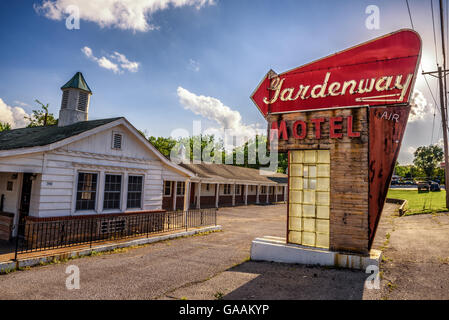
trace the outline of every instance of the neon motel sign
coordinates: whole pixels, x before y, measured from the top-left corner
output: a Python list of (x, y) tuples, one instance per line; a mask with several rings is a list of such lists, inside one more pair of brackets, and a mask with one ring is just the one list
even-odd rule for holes
[[(339, 195), (348, 192), (365, 199), (368, 204), (368, 247), (371, 247), (386, 197), (410, 111), (410, 98), (416, 79), (416, 75), (421, 57), (421, 38), (414, 30), (403, 29), (356, 46), (280, 74), (270, 69), (250, 97), (268, 122), (268, 134), (270, 143), (282, 152), (296, 150), (330, 150), (335, 153), (354, 150), (367, 150), (359, 154), (360, 159), (348, 157), (344, 165), (347, 171), (349, 177), (353, 171), (352, 161), (358, 161), (358, 175), (367, 177), (366, 182), (370, 186), (360, 194), (350, 188), (343, 190), (346, 185), (335, 181), (330, 197), (349, 212), (352, 206), (350, 199), (346, 208)], [(335, 233), (344, 232), (346, 223), (335, 218), (333, 224), (337, 223), (333, 239), (338, 242)], [(342, 177), (332, 173), (333, 164), (331, 155), (331, 182)], [(337, 160), (346, 157), (341, 154), (336, 154)], [(356, 250), (367, 252), (365, 247)], [(330, 245), (340, 249), (336, 243)]]

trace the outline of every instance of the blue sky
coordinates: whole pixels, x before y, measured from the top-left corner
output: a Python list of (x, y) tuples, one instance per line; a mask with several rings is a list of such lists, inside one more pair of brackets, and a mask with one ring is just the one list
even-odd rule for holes
[[(89, 115), (89, 119), (124, 116), (137, 128), (156, 136), (169, 136), (174, 129), (183, 128), (192, 131), (192, 120), (202, 120), (202, 127), (219, 127), (233, 122), (238, 130), (255, 125), (265, 128), (266, 122), (248, 97), (270, 68), (282, 72), (354, 45), (401, 28), (411, 28), (405, 1), (361, 1), (239, 0), (185, 0), (185, 5), (173, 6), (181, 0), (136, 0), (137, 9), (142, 8), (147, 30), (140, 30), (130, 21), (115, 21), (113, 16), (106, 27), (100, 23), (105, 6), (92, 9), (83, 1), (68, 1), (79, 6), (81, 12), (80, 29), (67, 30), (64, 16), (59, 20), (46, 11), (37, 9), (45, 1), (0, 1), (0, 39), (2, 46), (0, 53), (0, 98), (8, 108), (21, 107), (27, 114), (35, 107), (34, 98), (50, 104), (50, 111), (57, 115), (60, 107), (61, 95), (60, 87), (77, 71), (81, 71), (93, 92)], [(415, 121), (409, 123), (399, 160), (403, 163), (410, 162), (414, 148), (431, 143), (433, 112), (432, 98), (421, 77), (416, 86), (425, 100)], [(421, 34), (424, 43), (423, 66), (426, 70), (435, 69), (435, 58), (430, 7), (430, 1), (409, 0), (416, 30)], [(380, 30), (368, 30), (365, 26), (366, 15), (365, 10), (368, 5), (377, 5), (380, 10)], [(197, 103), (212, 106), (218, 105), (222, 112), (211, 114), (200, 108), (187, 108), (179, 93), (188, 93)], [(112, 58), (114, 51), (124, 55), (128, 61), (138, 63), (137, 71), (121, 68), (119, 61)], [(119, 72), (101, 67), (98, 62), (103, 57), (120, 67)], [(437, 113), (433, 143), (442, 136)], [(161, 9), (145, 9), (147, 3), (169, 4)], [(64, 6), (66, 0), (46, 1), (55, 6)], [(85, 47), (91, 48), (92, 56), (88, 56), (81, 50)], [(435, 81), (429, 78), (432, 89), (436, 90)], [(119, 0), (112, 0), (117, 5), (126, 3)]]

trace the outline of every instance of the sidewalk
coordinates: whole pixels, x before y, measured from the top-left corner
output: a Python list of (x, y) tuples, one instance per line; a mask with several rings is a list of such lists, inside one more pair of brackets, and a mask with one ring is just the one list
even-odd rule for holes
[[(141, 236), (112, 241), (103, 241), (56, 249), (46, 250), (34, 252), (18, 254), (17, 261), (14, 261), (15, 253), (15, 246), (13, 243), (2, 245), (0, 250), (0, 273), (13, 269), (32, 266), (53, 261), (89, 255), (93, 252), (98, 252), (111, 251), (115, 249), (136, 246), (177, 238), (189, 236), (201, 233), (218, 231), (223, 228), (220, 226), (208, 226), (200, 228), (192, 228), (186, 231), (160, 233), (151, 237)], [(8, 248), (13, 251), (4, 253)]]

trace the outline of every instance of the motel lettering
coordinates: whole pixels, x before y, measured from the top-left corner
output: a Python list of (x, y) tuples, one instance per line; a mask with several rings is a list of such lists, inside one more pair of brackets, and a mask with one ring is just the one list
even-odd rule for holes
[[(272, 81), (268, 89), (274, 93), (268, 97), (264, 97), (262, 101), (266, 104), (272, 104), (278, 101), (295, 101), (299, 99), (304, 100), (310, 99), (325, 98), (329, 96), (334, 97), (348, 94), (352, 95), (357, 94), (363, 94), (373, 92), (375, 96), (355, 98), (359, 102), (367, 102), (381, 99), (394, 102), (402, 102), (413, 79), (413, 74), (391, 76), (383, 76), (378, 78), (362, 79), (358, 81), (354, 80), (350, 80), (342, 82), (336, 81), (330, 83), (331, 77), (331, 72), (327, 72), (322, 84), (318, 84), (314, 86), (301, 84), (297, 87), (292, 87), (284, 88), (284, 83), (286, 78), (275, 77)], [(389, 94), (388, 92), (397, 89), (401, 92)], [(380, 94), (385, 92), (387, 94)]]
[[(340, 117), (332, 117), (327, 119), (323, 117), (321, 118), (314, 118), (309, 121), (299, 120), (286, 122), (285, 120), (275, 121), (271, 122), (270, 137), (270, 141), (277, 138), (283, 140), (287, 140), (292, 137), (292, 138), (302, 140), (307, 137), (308, 129), (310, 126), (314, 133), (313, 135), (315, 139), (322, 139), (322, 126), (325, 122), (329, 124), (329, 134), (328, 138), (335, 139), (343, 138), (344, 135), (350, 138), (355, 138), (360, 137), (360, 132), (354, 131), (353, 116)], [(345, 122), (347, 130), (343, 133), (343, 122)]]

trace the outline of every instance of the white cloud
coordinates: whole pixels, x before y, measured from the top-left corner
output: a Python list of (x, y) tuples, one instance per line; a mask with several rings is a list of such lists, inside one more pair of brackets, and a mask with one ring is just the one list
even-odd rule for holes
[(119, 62), (122, 69), (126, 69), (131, 72), (137, 72), (140, 64), (137, 62), (133, 62), (128, 60), (125, 55), (121, 54), (117, 52), (114, 52), (114, 54), (110, 56)]
[[(247, 125), (242, 122), (242, 118), (239, 112), (231, 109), (231, 108), (225, 105), (218, 99), (201, 95), (196, 95), (181, 87), (178, 87), (177, 92), (180, 102), (185, 109), (192, 111), (195, 115), (200, 115), (208, 119), (216, 122), (219, 126), (218, 128), (209, 128), (203, 133), (212, 134), (222, 138), (225, 132), (226, 137), (236, 137), (236, 145), (241, 145), (250, 138), (254, 138), (256, 134), (266, 134), (265, 130), (256, 125)], [(229, 143), (233, 143), (231, 140)]]
[(409, 122), (413, 122), (418, 121), (423, 119), (427, 116), (425, 115), (431, 114), (427, 111), (429, 111), (430, 106), (421, 91), (415, 89), (412, 95), (411, 104), (410, 102), (411, 109), (409, 118)]
[(15, 106), (8, 106), (0, 97), (0, 122), (6, 123), (10, 124), (12, 129), (25, 127), (29, 122), (28, 120), (25, 120), (25, 116), (29, 116), (25, 111), (23, 108)]
[(200, 66), (198, 62), (192, 59), (190, 59), (189, 62), (188, 69), (193, 71), (198, 72), (200, 71)]
[[(87, 58), (91, 59), (91, 60), (96, 62), (100, 67), (113, 71), (115, 73), (120, 74), (127, 70), (131, 72), (137, 72), (140, 65), (141, 64), (137, 62), (129, 61), (126, 56), (118, 52), (115, 52), (111, 55), (109, 55), (109, 60), (107, 57), (103, 56), (99, 58), (94, 55), (92, 49), (86, 46), (81, 49), (81, 50)], [(114, 62), (110, 60), (116, 61)]]
[(43, 0), (41, 5), (34, 5), (35, 11), (52, 20), (61, 20), (68, 16), (66, 10), (68, 6), (73, 5), (79, 7), (80, 19), (96, 23), (101, 27), (112, 27), (127, 30), (139, 31), (143, 32), (159, 28), (150, 22), (152, 14), (171, 8), (175, 8), (189, 6), (193, 6), (198, 10), (205, 6), (215, 4), (214, 0), (94, 0)]
[(29, 107), (31, 106), (27, 103), (17, 100), (16, 99), (13, 103), (19, 106), (24, 107)]

